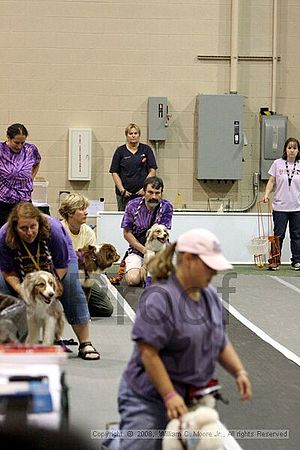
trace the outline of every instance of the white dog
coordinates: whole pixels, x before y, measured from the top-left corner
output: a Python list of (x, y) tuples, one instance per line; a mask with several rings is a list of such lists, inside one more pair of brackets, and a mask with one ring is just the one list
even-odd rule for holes
[(182, 450), (186, 448), (193, 450), (222, 450), (224, 449), (221, 429), (219, 428), (218, 423), (219, 416), (215, 409), (205, 406), (199, 406), (196, 410), (183, 415), (181, 419), (173, 419), (168, 424), (163, 442), (162, 449), (165, 450)]
[(21, 285), (21, 295), (27, 306), (28, 335), (26, 339), (26, 343), (31, 344), (38, 344), (41, 340), (44, 345), (53, 345), (55, 338), (60, 338), (63, 332), (64, 319), (63, 308), (56, 296), (58, 288), (55, 277), (51, 273), (44, 271), (37, 271), (26, 275)]
[(151, 275), (149, 273), (147, 269), (148, 265), (150, 261), (157, 253), (165, 248), (169, 239), (169, 231), (164, 225), (160, 224), (155, 224), (146, 232), (146, 241), (145, 245), (146, 249), (146, 253), (144, 255), (143, 265), (144, 273), (144, 281), (146, 281), (146, 286), (150, 284)]

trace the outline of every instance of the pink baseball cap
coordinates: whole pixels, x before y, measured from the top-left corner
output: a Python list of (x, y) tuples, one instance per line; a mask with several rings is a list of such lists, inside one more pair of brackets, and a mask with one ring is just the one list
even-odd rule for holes
[(220, 243), (216, 236), (211, 232), (205, 229), (197, 228), (188, 231), (178, 237), (177, 241), (176, 250), (179, 252), (185, 252), (198, 255), (203, 262), (212, 269), (218, 271), (232, 269), (232, 266), (222, 253)]

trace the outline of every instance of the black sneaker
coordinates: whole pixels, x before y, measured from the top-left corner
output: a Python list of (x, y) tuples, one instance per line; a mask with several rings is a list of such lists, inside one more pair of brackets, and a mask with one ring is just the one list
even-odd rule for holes
[(291, 268), (292, 269), (298, 271), (300, 270), (300, 262), (295, 262), (297, 263), (292, 263)]

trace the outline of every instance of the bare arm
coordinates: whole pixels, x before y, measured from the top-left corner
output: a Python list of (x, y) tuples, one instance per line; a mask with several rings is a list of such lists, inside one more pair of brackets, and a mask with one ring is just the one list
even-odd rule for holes
[(33, 165), (32, 172), (32, 178), (34, 179), (39, 169), (40, 165), (40, 163), (36, 164), (34, 167)]
[(272, 192), (276, 182), (276, 180), (274, 176), (270, 176), (270, 177), (267, 183), (263, 199), (264, 202), (267, 202), (269, 198), (270, 193)]
[(152, 168), (150, 168), (148, 172), (147, 178), (152, 177), (156, 175), (156, 169)]
[(127, 229), (124, 229), (123, 231), (123, 235), (127, 242), (134, 248), (143, 254), (145, 254), (146, 251), (145, 246), (142, 245), (136, 238), (133, 234), (131, 230)]
[(119, 191), (122, 192), (124, 189), (120, 176), (116, 172), (112, 172), (112, 176), (114, 183)]
[[(3, 277), (4, 279), (12, 288), (19, 296), (20, 294), (21, 286), (21, 282), (16, 272), (2, 272)], [(67, 268), (63, 268), (61, 269), (56, 269), (57, 274), (60, 280), (63, 278), (67, 271)]]
[(56, 269), (57, 274), (60, 280), (62, 280), (65, 275), (67, 272), (67, 268), (58, 268), (60, 269)]
[(112, 177), (115, 184), (117, 188), (123, 196), (127, 197), (131, 195), (131, 193), (127, 191), (124, 187), (122, 183), (122, 181), (120, 177), (117, 172), (112, 172)]
[(61, 297), (63, 293), (63, 289), (64, 290), (62, 281), (61, 281), (65, 275), (67, 271), (67, 268), (58, 268), (60, 269), (55, 269), (55, 274), (57, 279), (56, 282), (57, 285), (56, 294), (59, 297)]
[(9, 284), (15, 292), (19, 295), (20, 295), (20, 290), (21, 282), (16, 272), (2, 272), (3, 277), (7, 284)]
[(183, 398), (175, 392), (174, 387), (163, 363), (156, 349), (151, 345), (141, 342), (138, 345), (140, 354), (145, 370), (153, 384), (163, 399), (167, 394), (171, 394), (170, 398), (165, 403), (168, 415), (170, 419), (175, 418), (184, 414), (188, 411)]
[[(146, 179), (150, 177), (152, 177), (156, 175), (156, 169), (152, 168), (150, 168), (148, 172), (148, 174), (146, 178)], [(140, 196), (144, 195), (144, 189), (142, 188), (135, 194), (142, 195)]]
[(240, 396), (242, 400), (247, 400), (252, 397), (252, 393), (251, 384), (249, 380), (248, 375), (239, 357), (234, 348), (229, 341), (224, 348), (220, 353), (218, 358), (220, 363), (229, 373), (235, 377), (237, 385), (239, 390)]

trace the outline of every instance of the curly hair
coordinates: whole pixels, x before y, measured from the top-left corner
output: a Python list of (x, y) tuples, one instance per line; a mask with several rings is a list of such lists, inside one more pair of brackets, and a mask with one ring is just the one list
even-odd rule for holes
[(69, 193), (63, 200), (58, 211), (62, 217), (66, 220), (68, 220), (69, 216), (69, 215), (73, 214), (78, 210), (82, 210), (86, 209), (89, 205), (89, 201), (88, 200), (84, 195), (77, 193)]
[(43, 215), (39, 209), (35, 207), (29, 202), (20, 202), (14, 207), (9, 215), (7, 223), (6, 239), (5, 240), (6, 244), (13, 250), (19, 247), (20, 241), (19, 235), (17, 229), (18, 222), (21, 217), (28, 219), (34, 219), (38, 222), (39, 226), (39, 237), (42, 239), (48, 239), (50, 235), (50, 226), (46, 216)]

